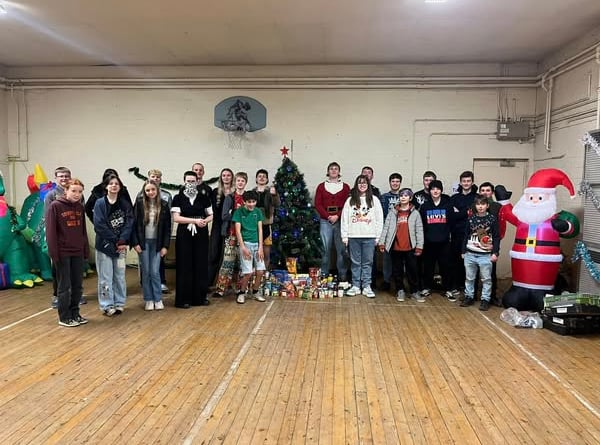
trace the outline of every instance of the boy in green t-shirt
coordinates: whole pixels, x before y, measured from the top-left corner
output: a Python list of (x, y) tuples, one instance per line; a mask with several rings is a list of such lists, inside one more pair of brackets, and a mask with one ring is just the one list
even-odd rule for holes
[(240, 250), (240, 266), (242, 277), (240, 281), (240, 286), (237, 297), (237, 303), (244, 304), (249, 281), (253, 271), (253, 265), (256, 271), (252, 292), (252, 296), (258, 301), (264, 302), (265, 298), (258, 292), (265, 268), (263, 246), (263, 235), (262, 228), (263, 214), (261, 210), (256, 207), (258, 196), (257, 192), (252, 190), (243, 192), (244, 206), (236, 210), (232, 217), (232, 221), (235, 225), (235, 230)]

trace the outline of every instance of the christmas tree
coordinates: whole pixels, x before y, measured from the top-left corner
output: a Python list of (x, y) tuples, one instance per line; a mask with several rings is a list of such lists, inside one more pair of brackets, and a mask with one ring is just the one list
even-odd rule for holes
[(309, 267), (319, 266), (321, 262), (322, 244), (320, 239), (319, 218), (313, 206), (303, 175), (299, 171), (297, 166), (293, 161), (286, 157), (287, 151), (284, 146), (282, 150), (284, 157), (281, 166), (278, 170), (275, 177), (275, 186), (281, 201), (281, 205), (275, 212), (272, 228), (272, 236), (273, 244), (271, 250), (271, 262), (274, 268), (286, 269), (286, 259), (291, 257), (296, 258), (298, 271), (307, 272)]

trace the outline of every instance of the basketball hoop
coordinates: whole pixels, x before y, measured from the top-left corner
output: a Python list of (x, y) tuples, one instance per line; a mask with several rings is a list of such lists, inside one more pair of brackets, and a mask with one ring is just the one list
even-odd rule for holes
[(224, 130), (227, 136), (227, 142), (230, 149), (235, 150), (242, 150), (244, 147), (244, 143), (246, 140), (246, 131), (242, 129), (243, 130)]
[(214, 125), (226, 133), (227, 144), (231, 150), (238, 150), (251, 147), (254, 138), (253, 133), (266, 127), (266, 108), (259, 102), (254, 99), (243, 96), (235, 96), (224, 100), (215, 106)]

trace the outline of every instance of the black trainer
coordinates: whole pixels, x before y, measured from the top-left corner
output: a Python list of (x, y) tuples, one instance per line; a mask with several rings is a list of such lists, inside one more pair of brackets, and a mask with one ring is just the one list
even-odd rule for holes
[(82, 324), (86, 324), (88, 323), (88, 319), (85, 318), (80, 315), (79, 314), (76, 318), (75, 316), (75, 321), (77, 321), (80, 325)]
[(464, 298), (464, 300), (460, 303), (460, 307), (466, 307), (470, 306), (474, 304), (474, 299), (472, 298)]
[(480, 304), (479, 310), (482, 311), (487, 311), (489, 310), (490, 302), (487, 300), (482, 300)]

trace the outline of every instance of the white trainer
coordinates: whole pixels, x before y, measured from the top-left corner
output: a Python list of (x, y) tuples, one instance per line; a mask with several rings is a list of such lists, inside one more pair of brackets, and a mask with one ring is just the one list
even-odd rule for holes
[(374, 292), (370, 286), (365, 286), (367, 287), (363, 288), (362, 293), (365, 297), (369, 298), (373, 298), (375, 297), (375, 293)]
[(405, 300), (405, 294), (404, 290), (398, 290), (396, 299), (397, 299), (398, 302), (404, 302)]
[(346, 296), (355, 296), (360, 294), (361, 292), (359, 288), (355, 286), (352, 286), (351, 288), (346, 291)]

